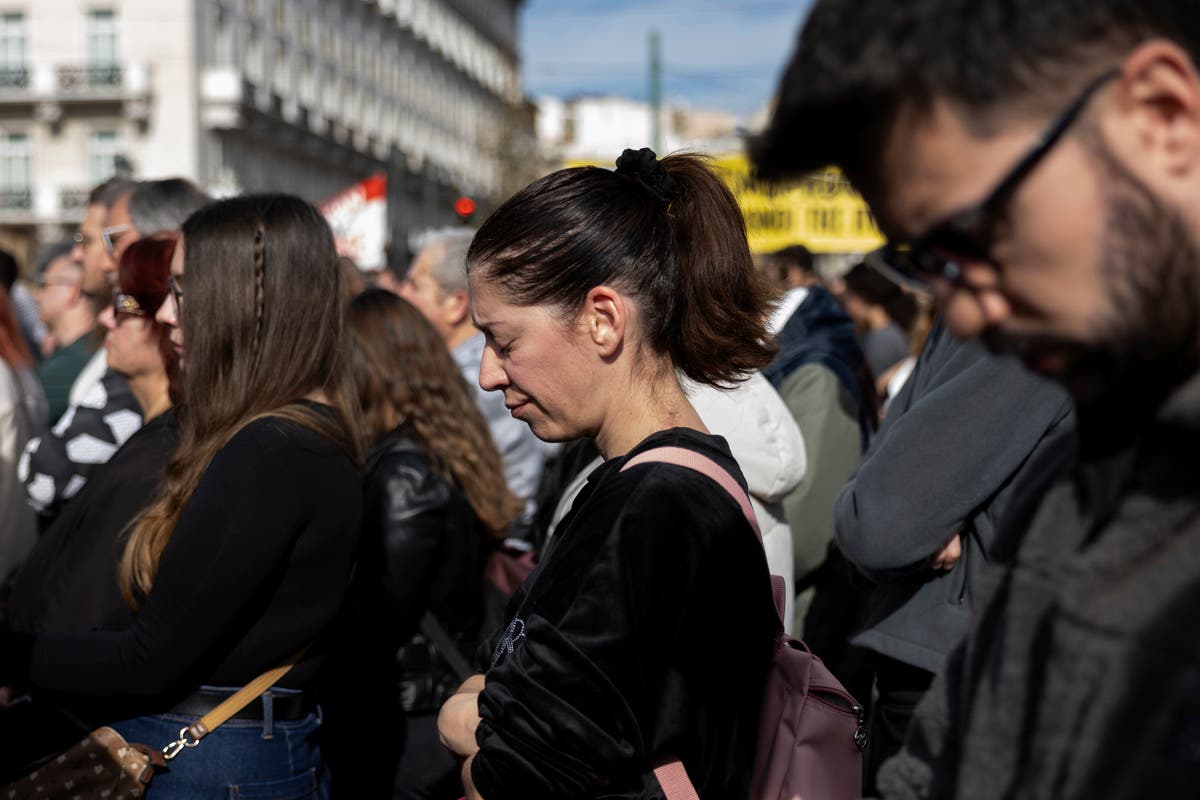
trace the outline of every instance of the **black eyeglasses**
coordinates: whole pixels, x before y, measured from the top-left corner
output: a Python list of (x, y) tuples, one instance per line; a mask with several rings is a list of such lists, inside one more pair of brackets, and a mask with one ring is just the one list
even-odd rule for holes
[(1008, 202), (1023, 181), (1062, 138), (1100, 88), (1120, 74), (1120, 70), (1113, 68), (1090, 82), (1081, 94), (1045, 130), (1030, 150), (1019, 160), (982, 201), (958, 212), (938, 223), (911, 243), (888, 245), (880, 255), (892, 267), (913, 277), (926, 279), (934, 277), (956, 282), (961, 281), (961, 270), (957, 261), (980, 261), (996, 264), (991, 255), (996, 227), (1006, 216)]
[(172, 274), (168, 276), (168, 285), (175, 303), (176, 309), (177, 315), (182, 307), (183, 291), (175, 275)]
[(127, 294), (118, 292), (113, 295), (112, 307), (115, 315), (119, 315), (146, 316), (146, 312), (142, 308), (136, 298)]

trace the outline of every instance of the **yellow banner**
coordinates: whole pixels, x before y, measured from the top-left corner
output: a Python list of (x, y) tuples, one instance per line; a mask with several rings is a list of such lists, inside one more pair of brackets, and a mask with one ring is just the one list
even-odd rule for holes
[[(757, 254), (769, 253), (794, 244), (803, 244), (815, 253), (863, 253), (879, 247), (884, 242), (866, 204), (837, 169), (829, 168), (811, 174), (799, 180), (780, 184), (768, 183), (752, 178), (748, 160), (743, 153), (715, 157), (713, 164), (716, 171), (729, 187), (743, 212), (751, 251)], [(589, 165), (593, 162), (572, 161), (565, 166)]]
[(771, 184), (753, 178), (746, 155), (735, 154), (716, 158), (714, 165), (731, 190), (744, 214), (751, 251), (755, 253), (768, 253), (793, 244), (803, 244), (815, 253), (839, 253), (868, 252), (884, 242), (866, 204), (837, 169), (829, 168), (811, 174), (799, 180), (780, 184)]

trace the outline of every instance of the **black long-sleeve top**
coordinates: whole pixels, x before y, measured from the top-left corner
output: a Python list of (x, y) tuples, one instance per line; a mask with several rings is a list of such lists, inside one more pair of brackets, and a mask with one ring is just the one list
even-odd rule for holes
[(107, 463), (100, 466), (80, 493), (69, 501), (38, 541), (13, 582), (8, 609), (10, 626), (16, 630), (35, 632), (78, 632), (101, 629), (117, 630), (128, 626), (131, 615), (118, 586), (118, 567), (128, 526), (152, 500), (162, 482), (167, 460), (179, 442), (179, 429), (172, 408), (152, 419), (132, 435)]
[(564, 521), (540, 566), (509, 606), (513, 618), (479, 698), (478, 752), (471, 768), (476, 787), (486, 800), (580, 797), (625, 798), (663, 797), (652, 771), (654, 760), (669, 755), (680, 758), (701, 797), (744, 797), (748, 789), (762, 694), (777, 624), (763, 548), (733, 499), (709, 478), (684, 467), (655, 463), (620, 471), (629, 457), (655, 446), (683, 447), (706, 455), (743, 480), (724, 440), (685, 429), (673, 429), (650, 436), (624, 457), (610, 460), (595, 470)]
[[(0, 684), (26, 685), (68, 696), (123, 695), (170, 708), (171, 700), (204, 684), (241, 686), (313, 641), (330, 625), (342, 602), (361, 526), (361, 487), (356, 467), (339, 446), (309, 428), (278, 418), (263, 418), (247, 425), (215, 456), (187, 504), (162, 555), (153, 587), (130, 626), (123, 631), (36, 635), (7, 633), (0, 635)], [(320, 659), (314, 655), (292, 670), (280, 684), (298, 689), (313, 683)]]

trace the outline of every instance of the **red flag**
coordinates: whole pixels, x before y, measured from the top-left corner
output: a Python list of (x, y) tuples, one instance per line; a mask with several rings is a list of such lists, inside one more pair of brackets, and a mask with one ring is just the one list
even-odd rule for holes
[(387, 179), (385, 173), (377, 173), (351, 186), (320, 204), (319, 209), (326, 218), (333, 231), (338, 253), (352, 258), (361, 270), (378, 271), (386, 265), (387, 222), (386, 198), (387, 194)]

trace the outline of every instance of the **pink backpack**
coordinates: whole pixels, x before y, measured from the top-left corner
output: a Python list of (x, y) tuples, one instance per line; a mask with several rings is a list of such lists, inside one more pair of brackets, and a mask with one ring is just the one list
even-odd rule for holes
[[(861, 796), (861, 753), (866, 744), (862, 708), (804, 643), (785, 634), (783, 627), (785, 584), (779, 576), (772, 576), (775, 602), (780, 623), (778, 643), (768, 675), (760, 715), (758, 740), (749, 797), (753, 800), (858, 800)], [(749, 498), (729, 473), (707, 457), (684, 448), (664, 447), (648, 450), (629, 460), (623, 470), (639, 464), (661, 462), (685, 467), (708, 476), (736, 500), (755, 533), (761, 535)], [(654, 770), (668, 800), (699, 800), (680, 760), (664, 762)]]

